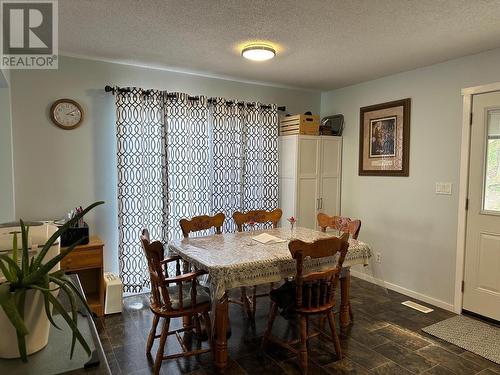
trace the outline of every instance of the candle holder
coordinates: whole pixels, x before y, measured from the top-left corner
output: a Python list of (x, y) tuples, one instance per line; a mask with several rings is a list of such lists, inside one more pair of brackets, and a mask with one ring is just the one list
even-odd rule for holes
[[(256, 222), (253, 220), (251, 220), (247, 222), (247, 225), (251, 228), (249, 229), (253, 232), (255, 229)], [(255, 241), (251, 238), (249, 243), (246, 245), (251, 246), (252, 246), (256, 245)]]
[(287, 219), (287, 220), (290, 224), (290, 235), (289, 240), (293, 239), (294, 227), (296, 222), (296, 218), (292, 216), (288, 218)]

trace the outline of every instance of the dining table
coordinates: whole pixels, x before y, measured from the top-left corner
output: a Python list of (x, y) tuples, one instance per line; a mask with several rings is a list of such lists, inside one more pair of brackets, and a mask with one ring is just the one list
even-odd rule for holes
[[(231, 233), (215, 234), (207, 236), (186, 238), (169, 241), (168, 246), (170, 252), (178, 255), (191, 265), (208, 273), (207, 283), (210, 288), (213, 310), (215, 314), (214, 322), (215, 348), (215, 363), (220, 373), (224, 373), (228, 358), (227, 342), (228, 310), (228, 297), (227, 292), (232, 289), (276, 282), (295, 276), (296, 272), (296, 263), (288, 249), (289, 240), (297, 239), (307, 242), (312, 242), (318, 239), (339, 236), (339, 232), (324, 232), (302, 227), (288, 228), (275, 228)], [(350, 267), (357, 264), (367, 265), (372, 255), (372, 250), (368, 244), (354, 239), (349, 239), (349, 247), (344, 261), (340, 279), (341, 299), (339, 314), (341, 328), (349, 325), (351, 321), (351, 314), (349, 297), (350, 281)], [(306, 260), (304, 264), (304, 272), (311, 272), (333, 267), (337, 264), (337, 256)], [(268, 243), (258, 242), (253, 238), (264, 232), (279, 239)]]

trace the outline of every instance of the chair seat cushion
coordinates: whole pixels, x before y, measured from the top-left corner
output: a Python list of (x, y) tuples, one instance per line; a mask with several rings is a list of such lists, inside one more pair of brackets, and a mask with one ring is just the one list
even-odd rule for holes
[[(168, 291), (170, 299), (171, 304), (171, 308), (175, 310), (179, 309), (180, 305), (179, 292), (179, 285), (172, 285), (168, 287)], [(208, 288), (198, 285), (196, 289), (196, 305), (200, 304), (205, 303), (210, 301), (210, 292)], [(191, 283), (187, 283), (183, 285), (183, 307), (184, 309), (188, 308), (192, 306), (191, 295), (191, 291), (192, 287)]]

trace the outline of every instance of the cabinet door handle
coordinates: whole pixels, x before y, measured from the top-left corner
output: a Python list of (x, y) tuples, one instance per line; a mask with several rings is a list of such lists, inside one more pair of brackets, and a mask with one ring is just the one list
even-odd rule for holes
[(324, 208), (323, 207), (323, 198), (320, 198), (320, 209)]
[(321, 199), (317, 198), (317, 209), (320, 209), (320, 200)]

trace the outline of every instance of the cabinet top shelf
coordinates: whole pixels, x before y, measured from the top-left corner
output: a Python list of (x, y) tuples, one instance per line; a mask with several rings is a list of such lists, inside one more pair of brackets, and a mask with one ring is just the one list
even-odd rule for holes
[(104, 244), (100, 237), (99, 237), (95, 235), (89, 237), (89, 243), (87, 244), (76, 246), (75, 249), (83, 249), (99, 247), (104, 245)]

